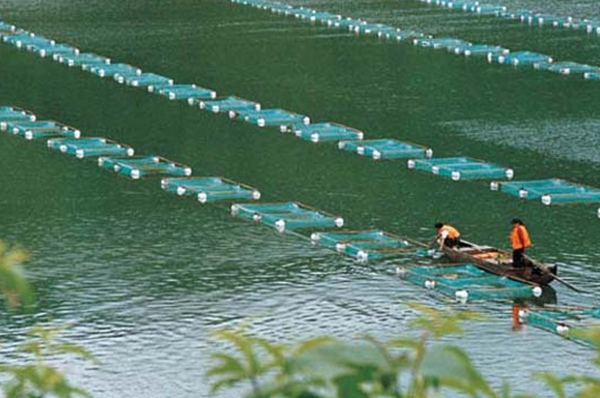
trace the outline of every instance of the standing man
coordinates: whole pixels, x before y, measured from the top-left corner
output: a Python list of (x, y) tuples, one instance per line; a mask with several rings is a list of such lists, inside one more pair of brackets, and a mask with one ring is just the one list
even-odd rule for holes
[(439, 244), (439, 250), (442, 251), (446, 246), (450, 248), (458, 247), (460, 242), (460, 233), (457, 229), (450, 225), (445, 223), (437, 222), (435, 226), (437, 234), (432, 244), (437, 241)]
[(512, 229), (509, 238), (513, 251), (512, 255), (513, 261), (513, 267), (525, 267), (525, 249), (533, 245), (528, 232), (523, 222), (519, 219), (513, 219), (511, 223), (512, 225)]

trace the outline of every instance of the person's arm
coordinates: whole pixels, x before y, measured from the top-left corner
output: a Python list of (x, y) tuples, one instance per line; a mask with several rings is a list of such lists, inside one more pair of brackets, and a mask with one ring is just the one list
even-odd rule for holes
[(441, 251), (444, 249), (445, 245), (445, 241), (448, 235), (448, 232), (445, 230), (439, 234), (439, 245), (440, 243), (439, 250)]

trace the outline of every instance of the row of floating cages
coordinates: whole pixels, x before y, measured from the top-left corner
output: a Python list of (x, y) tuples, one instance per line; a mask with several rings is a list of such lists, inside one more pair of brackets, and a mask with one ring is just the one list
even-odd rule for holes
[(487, 272), (472, 264), (450, 264), (452, 265), (414, 266), (397, 266), (396, 272), (399, 277), (424, 288), (441, 293), (463, 303), (472, 300), (488, 300), (512, 298), (522, 298), (541, 297), (543, 291), (541, 287), (521, 282)]
[(504, 6), (496, 4), (482, 3), (478, 1), (444, 0), (420, 0), (421, 2), (456, 10), (467, 11), (483, 15), (490, 15), (511, 20), (517, 20), (530, 25), (566, 28), (577, 30), (585, 31), (590, 34), (594, 33), (600, 36), (600, 21), (596, 19), (589, 19), (585, 18), (581, 19), (575, 18), (571, 16), (559, 16), (552, 14), (523, 9), (512, 11)]
[[(527, 51), (520, 51), (513, 53), (508, 49), (500, 46), (473, 43), (456, 38), (446, 37), (436, 37), (412, 30), (405, 30), (382, 23), (371, 23), (361, 19), (349, 18), (339, 15), (303, 7), (294, 7), (280, 2), (264, 1), (248, 1), (230, 0), (233, 2), (271, 11), (275, 13), (293, 16), (300, 19), (307, 19), (314, 22), (320, 22), (334, 28), (346, 29), (357, 34), (371, 35), (390, 40), (403, 41), (411, 41), (415, 46), (440, 50), (442, 49), (455, 54), (470, 57), (486, 58), (488, 62), (523, 67), (531, 67), (567, 75), (577, 75), (589, 80), (600, 80), (600, 67), (572, 62), (561, 62), (554, 66), (546, 65), (553, 63), (552, 57), (544, 54)], [(481, 14), (505, 16), (509, 15), (506, 7), (498, 5), (482, 3), (475, 1), (446, 1), (420, 0), (427, 3), (435, 3), (449, 8), (467, 10)], [(544, 14), (532, 16), (537, 21), (552, 21), (556, 23), (564, 20), (558, 17), (552, 18)], [(589, 31), (597, 31), (600, 35), (600, 23), (590, 21)], [(573, 18), (569, 18), (564, 21), (573, 22)]]
[(513, 169), (505, 167), (479, 160), (466, 157), (451, 157), (447, 158), (435, 158), (409, 159), (407, 163), (408, 168), (412, 170), (418, 170), (430, 173), (438, 176), (452, 179), (454, 181), (480, 179), (506, 179), (510, 180), (514, 177), (514, 173)]
[(311, 228), (341, 228), (344, 224), (343, 218), (331, 214), (308, 206), (297, 202), (285, 202), (281, 203), (251, 204), (244, 204), (236, 203), (231, 206), (231, 212), (233, 216), (251, 220), (275, 228), (280, 232), (291, 230)]
[(316, 244), (332, 249), (339, 253), (349, 256), (356, 259), (360, 262), (390, 258), (405, 255), (410, 255), (415, 254), (418, 249), (415, 245), (404, 238), (379, 230), (366, 230), (364, 231), (320, 232), (315, 232), (311, 234), (311, 241)]
[(524, 307), (518, 308), (518, 323), (524, 325), (530, 325), (540, 329), (545, 330), (566, 338), (588, 346), (597, 347), (598, 343), (598, 336), (594, 336), (592, 331), (597, 330), (600, 326), (600, 308), (596, 307), (572, 307), (550, 306), (543, 306), (541, 307)]

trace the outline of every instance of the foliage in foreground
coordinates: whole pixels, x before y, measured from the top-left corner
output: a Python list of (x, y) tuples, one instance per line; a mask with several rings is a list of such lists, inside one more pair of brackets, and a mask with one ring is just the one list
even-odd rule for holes
[[(37, 398), (50, 397), (69, 398), (77, 396), (88, 396), (86, 392), (71, 385), (60, 371), (46, 362), (48, 356), (65, 355), (73, 355), (87, 359), (91, 358), (90, 354), (82, 348), (58, 341), (58, 329), (35, 327), (30, 330), (25, 342), (17, 348), (11, 356), (17, 357), (21, 363), (17, 364), (7, 363), (0, 358), (0, 373), (8, 377), (8, 381), (3, 386), (4, 391), (7, 398)], [(28, 254), (22, 249), (9, 247), (4, 243), (0, 241), (0, 291), (3, 296), (7, 309), (14, 311), (26, 309), (34, 302), (34, 295), (22, 272), (21, 264), (29, 258)]]
[[(533, 395), (513, 394), (509, 385), (505, 383), (499, 390), (492, 387), (476, 368), (464, 351), (455, 345), (430, 344), (443, 335), (462, 333), (460, 322), (473, 318), (475, 314), (463, 312), (451, 315), (434, 309), (415, 306), (423, 315), (412, 324), (423, 332), (416, 338), (398, 338), (382, 343), (371, 337), (364, 337), (360, 342), (345, 343), (330, 337), (319, 337), (304, 342), (294, 347), (271, 343), (262, 338), (246, 334), (244, 329), (233, 331), (225, 330), (217, 332), (217, 337), (233, 345), (238, 355), (223, 353), (214, 353), (215, 365), (207, 374), (213, 381), (212, 392), (246, 383), (250, 389), (245, 396), (249, 398), (415, 398), (442, 397), (444, 391), (453, 390), (463, 396), (473, 398), (534, 398)], [(600, 378), (573, 376), (559, 378), (551, 374), (544, 373), (533, 376), (544, 381), (557, 398), (600, 398)], [(571, 396), (566, 393), (567, 385), (579, 390)], [(600, 342), (600, 332), (594, 332), (595, 341)], [(600, 367), (600, 355), (595, 363)]]

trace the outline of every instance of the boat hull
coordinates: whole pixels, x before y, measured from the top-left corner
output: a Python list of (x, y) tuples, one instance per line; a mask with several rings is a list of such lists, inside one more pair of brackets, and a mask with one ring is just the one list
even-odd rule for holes
[(512, 255), (510, 252), (487, 246), (479, 246), (469, 242), (461, 241), (459, 248), (444, 248), (443, 253), (455, 262), (469, 262), (488, 272), (498, 275), (508, 277), (512, 279), (536, 285), (549, 285), (553, 280), (558, 271), (557, 264), (543, 264), (527, 257), (526, 260), (527, 265), (523, 267), (512, 267)]

